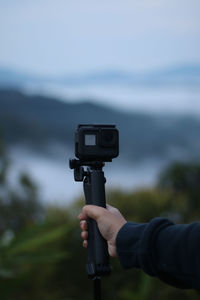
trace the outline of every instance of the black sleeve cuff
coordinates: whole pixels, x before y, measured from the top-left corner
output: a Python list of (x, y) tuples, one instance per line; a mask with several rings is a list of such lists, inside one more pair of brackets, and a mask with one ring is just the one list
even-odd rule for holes
[(134, 267), (143, 269), (146, 273), (152, 276), (158, 275), (155, 253), (154, 252), (156, 240), (159, 233), (162, 229), (173, 224), (172, 222), (165, 218), (155, 218), (149, 223), (144, 224), (127, 222), (119, 231), (116, 239), (117, 253), (122, 267), (126, 269)]
[(124, 224), (118, 233), (116, 240), (117, 251), (118, 257), (123, 268), (127, 269), (130, 268), (134, 267), (139, 268), (140, 266), (138, 256), (139, 242), (147, 225), (145, 224), (140, 224), (128, 222)]

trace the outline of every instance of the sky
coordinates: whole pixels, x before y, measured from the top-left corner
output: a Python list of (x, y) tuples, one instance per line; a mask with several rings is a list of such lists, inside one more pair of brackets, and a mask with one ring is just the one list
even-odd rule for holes
[(73, 74), (105, 70), (145, 71), (180, 64), (200, 62), (200, 0), (103, 0), (99, 1), (93, 0), (0, 0), (0, 66), (8, 67), (40, 75), (54, 75)]
[[(72, 75), (115, 70), (121, 71), (142, 72), (171, 67), (183, 64), (200, 64), (200, 0), (64, 0), (0, 0), (0, 67), (7, 67), (15, 70), (37, 75), (53, 76)], [(123, 89), (120, 85), (112, 89), (103, 87), (79, 87), (75, 86), (71, 89), (60, 86), (56, 87), (51, 85), (47, 87), (47, 93), (63, 96), (63, 101), (86, 99), (127, 110), (154, 112), (200, 113), (200, 92), (192, 90), (186, 86), (183, 90), (159, 90), (157, 86), (154, 90), (143, 90)], [(66, 188), (66, 177), (58, 167), (53, 165), (49, 161), (43, 162), (23, 153), (20, 148), (20, 156), (15, 152), (17, 158), (13, 173), (18, 172), (18, 167), (27, 168), (41, 184), (51, 198), (56, 195), (63, 199), (71, 196)], [(134, 183), (144, 182), (150, 174), (156, 171), (155, 162), (149, 169), (135, 169), (135, 175), (131, 172), (131, 177)], [(55, 181), (55, 177), (46, 176), (47, 173), (56, 175), (60, 184), (51, 191), (51, 180)], [(77, 185), (71, 186), (71, 179), (68, 179), (72, 191), (77, 191)], [(45, 92), (43, 86), (41, 92)], [(127, 181), (126, 175), (123, 180)], [(119, 184), (119, 180), (115, 181)]]

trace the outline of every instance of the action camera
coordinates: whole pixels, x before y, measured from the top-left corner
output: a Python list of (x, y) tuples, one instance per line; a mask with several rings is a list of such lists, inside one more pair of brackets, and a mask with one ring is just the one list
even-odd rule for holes
[[(104, 176), (103, 167), (105, 166), (105, 162), (111, 162), (113, 158), (117, 157), (119, 152), (119, 134), (115, 125), (95, 124), (84, 124), (78, 126), (75, 132), (75, 154), (78, 159), (69, 159), (69, 167), (74, 170), (74, 179), (78, 182), (83, 182), (83, 188), (87, 205), (95, 205), (101, 207), (106, 208), (105, 186), (106, 180)], [(86, 266), (86, 270), (89, 278), (93, 279), (94, 285), (94, 290), (95, 300), (100, 299), (101, 292), (100, 285), (100, 277), (102, 276), (109, 275), (111, 270), (109, 263), (109, 259), (108, 246), (107, 242), (100, 233), (98, 226), (95, 220), (88, 218), (87, 222), (88, 230), (88, 260)]]
[(83, 124), (79, 125), (75, 133), (75, 153), (76, 157), (83, 161), (97, 161), (108, 162), (119, 155), (119, 134), (117, 128), (113, 125), (105, 125)]

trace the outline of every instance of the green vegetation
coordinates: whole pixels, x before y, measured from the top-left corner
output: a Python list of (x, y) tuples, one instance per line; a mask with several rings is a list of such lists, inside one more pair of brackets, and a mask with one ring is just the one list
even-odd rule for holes
[[(9, 184), (7, 178), (7, 171), (9, 166), (2, 143), (0, 149), (0, 289), (1, 299), (6, 300), (37, 300), (73, 300), (77, 299), (88, 300), (92, 299), (92, 282), (88, 280), (85, 271), (85, 265), (87, 254), (81, 245), (80, 231), (77, 216), (83, 204), (83, 199), (79, 199), (70, 206), (65, 208), (53, 207), (42, 207), (38, 198), (37, 188), (27, 174), (22, 174), (19, 178), (19, 187), (14, 190)], [(117, 190), (108, 192), (107, 201), (121, 210), (128, 220), (139, 222), (148, 222), (151, 218), (159, 216), (166, 216), (177, 222), (188, 222), (200, 219), (200, 205), (198, 199), (199, 191), (200, 165), (188, 165), (179, 163), (172, 166), (162, 174), (157, 186), (151, 189), (143, 189), (127, 193)], [(103, 291), (104, 299), (129, 300), (154, 300), (159, 299), (166, 300), (170, 299), (193, 300), (199, 299), (200, 293), (190, 290), (182, 290), (171, 287), (154, 278), (149, 277), (139, 270), (133, 270), (123, 271), (117, 260), (111, 259), (113, 270), (111, 276), (103, 279)]]

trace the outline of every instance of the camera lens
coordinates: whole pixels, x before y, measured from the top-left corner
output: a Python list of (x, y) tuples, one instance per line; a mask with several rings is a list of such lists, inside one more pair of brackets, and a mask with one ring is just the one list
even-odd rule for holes
[(107, 142), (111, 142), (113, 139), (113, 134), (110, 133), (109, 135), (109, 133), (104, 136), (104, 140)]
[(113, 130), (107, 129), (103, 129), (101, 132), (100, 138), (99, 141), (99, 145), (103, 147), (109, 148), (113, 148), (115, 146), (116, 142), (116, 132)]

